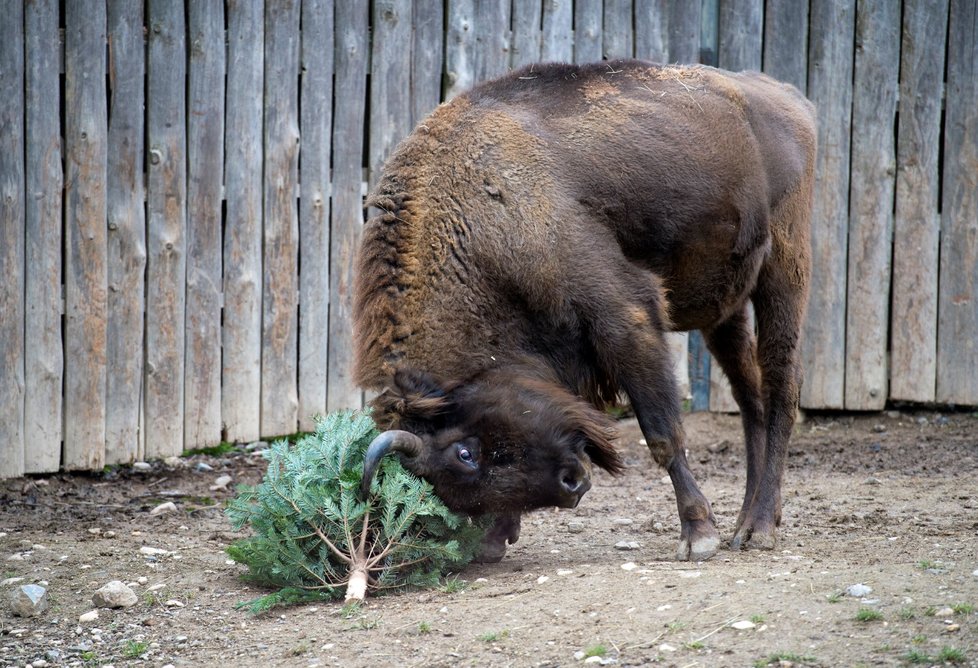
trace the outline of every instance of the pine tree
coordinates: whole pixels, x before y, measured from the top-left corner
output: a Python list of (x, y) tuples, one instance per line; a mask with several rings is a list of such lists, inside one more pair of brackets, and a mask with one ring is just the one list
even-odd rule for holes
[(227, 552), (236, 561), (250, 567), (245, 578), (260, 584), (278, 587), (278, 591), (245, 604), (255, 613), (280, 605), (345, 596), (347, 600), (362, 600), (368, 589), (379, 592), (410, 586), (435, 586), (443, 573), (459, 569), (473, 559), (490, 518), (477, 521), (449, 512), (428, 483), (407, 471), (394, 456), (385, 459), (365, 501), (357, 496), (367, 446), (378, 433), (370, 416), (363, 412), (336, 412), (317, 421), (317, 432), (300, 438), (293, 446), (284, 440), (274, 443), (266, 453), (269, 467), (260, 485), (241, 488), (226, 511), (236, 531), (249, 526), (254, 534), (230, 545)]

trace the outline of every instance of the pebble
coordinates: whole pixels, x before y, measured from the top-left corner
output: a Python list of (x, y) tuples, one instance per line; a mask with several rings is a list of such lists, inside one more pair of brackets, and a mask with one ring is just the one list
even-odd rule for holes
[(170, 456), (164, 459), (164, 463), (167, 467), (175, 469), (178, 468), (183, 468), (185, 465), (185, 461), (181, 457), (177, 456)]
[(573, 573), (573, 570), (569, 569), (558, 569), (557, 571), (557, 575), (560, 576), (564, 576), (569, 575)]
[(139, 461), (141, 462), (135, 462), (132, 466), (133, 470), (137, 471), (141, 471), (143, 472), (152, 470), (152, 465), (146, 462)]
[(26, 617), (32, 617), (40, 615), (47, 609), (48, 603), (45, 588), (37, 585), (29, 584), (19, 586), (11, 592), (9, 599), (10, 607), (12, 612), (15, 616)]
[(634, 524), (632, 518), (617, 518), (613, 520), (614, 525), (626, 526)]
[(978, 577), (978, 569), (977, 569), (972, 572), (972, 576), (977, 577)]
[(960, 630), (960, 625), (956, 623), (951, 623), (953, 624), (949, 624), (945, 627), (945, 631), (950, 633), (953, 632)]
[(626, 562), (620, 566), (622, 570), (630, 571), (634, 570), (637, 568), (637, 564), (633, 562)]
[(873, 591), (871, 587), (865, 585), (860, 583), (860, 584), (851, 585), (845, 590), (848, 596), (860, 598), (869, 594)]
[(204, 462), (198, 462), (195, 467), (196, 472), (210, 472), (214, 470), (212, 466)]
[(177, 511), (177, 507), (174, 502), (168, 501), (158, 505), (151, 510), (149, 514), (152, 516), (154, 516), (166, 513), (173, 512)]
[(949, 607), (944, 607), (935, 611), (934, 616), (939, 617), (950, 617), (954, 615), (954, 610)]
[(876, 424), (871, 430), (875, 433), (885, 433), (887, 430), (886, 426), (882, 424)]
[(209, 487), (209, 491), (215, 491), (222, 490), (226, 489), (227, 485), (232, 482), (232, 477), (228, 475), (222, 475), (215, 480), (214, 484)]
[(658, 648), (661, 652), (673, 652), (678, 651), (676, 647), (670, 644), (666, 643), (662, 643)]
[(741, 620), (731, 624), (731, 627), (737, 630), (746, 630), (753, 629), (757, 626), (754, 623), (748, 620)]
[(86, 623), (94, 621), (99, 618), (99, 614), (97, 610), (92, 610), (81, 615), (78, 619), (79, 623)]
[(633, 541), (623, 541), (616, 542), (615, 549), (623, 551), (636, 550), (640, 547), (638, 543)]
[(167, 607), (176, 607), (180, 608), (185, 607), (185, 604), (179, 601), (174, 599), (166, 600), (164, 604)]
[(92, 598), (92, 602), (96, 607), (111, 608), (123, 608), (132, 606), (138, 602), (138, 598), (134, 591), (121, 581), (111, 581), (96, 591)]
[(0, 582), (0, 586), (4, 586), (4, 587), (19, 583), (24, 581), (25, 577), (10, 577)]
[(142, 555), (149, 556), (160, 556), (169, 554), (168, 550), (146, 546), (142, 546), (139, 550)]
[(575, 521), (571, 521), (567, 523), (567, 531), (571, 533), (580, 533), (584, 531), (584, 526), (583, 522)]
[(538, 584), (542, 584), (548, 581), (550, 577), (543, 575), (538, 578), (537, 581)]

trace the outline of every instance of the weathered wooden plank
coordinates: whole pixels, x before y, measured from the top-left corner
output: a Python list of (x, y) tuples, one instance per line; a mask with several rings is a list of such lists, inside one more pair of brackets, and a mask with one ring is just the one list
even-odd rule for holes
[(187, 13), (189, 34), (188, 105), (187, 255), (184, 447), (188, 449), (212, 445), (221, 441), (221, 352), (222, 230), (225, 53), (223, 4), (206, 0), (190, 0)]
[(887, 358), (890, 270), (896, 161), (894, 133), (898, 87), (900, 36), (900, 6), (887, 0), (862, 0), (857, 9), (855, 33), (856, 46), (853, 103), (848, 270), (845, 385), (845, 408), (853, 410), (882, 410), (887, 400)]
[[(719, 363), (711, 359), (710, 372), (710, 390), (709, 399), (710, 411), (728, 413), (738, 413), (740, 409), (733, 396), (730, 383)], [(756, 331), (753, 305), (749, 303), (747, 306), (749, 325), (752, 331)]]
[(514, 69), (527, 64), (538, 62), (541, 56), (541, 36), (542, 6), (540, 0), (513, 0), (512, 12), (511, 65)]
[(710, 380), (712, 361), (700, 331), (690, 331), (688, 339), (691, 404), (691, 411), (704, 411), (709, 410)]
[(700, 37), (699, 62), (714, 67), (718, 66), (719, 22), (719, 0), (701, 0)]
[(700, 37), (703, 7), (700, 2), (687, 0), (669, 0), (668, 9), (669, 13), (667, 22), (669, 34), (668, 51), (668, 61), (672, 63), (699, 63), (701, 46)]
[(571, 62), (573, 57), (573, 42), (572, 38), (573, 30), (573, 0), (543, 0), (543, 22), (541, 60), (547, 62)]
[(445, 59), (447, 86), (444, 98), (447, 100), (472, 87), (475, 81), (475, 0), (449, 0), (447, 14), (447, 27)]
[(669, 34), (668, 29), (669, 7), (669, 0), (635, 0), (635, 52), (637, 58), (655, 62), (664, 63), (668, 61), (668, 52)]
[(812, 0), (808, 92), (819, 111), (818, 150), (812, 224), (812, 254), (813, 266), (808, 315), (804, 324), (801, 350), (805, 373), (801, 402), (805, 408), (842, 408), (844, 403), (845, 349), (845, 312), (848, 217), (849, 168), (854, 26), (854, 0)]
[(309, 431), (314, 428), (314, 416), (325, 415), (328, 361), (329, 253), (330, 132), (332, 123), (333, 25), (333, 4), (331, 0), (305, 0), (302, 5), (302, 23), (300, 103), (301, 159), (299, 217), (299, 237), (301, 260), (299, 280), (298, 399), (299, 430)]
[(106, 360), (107, 394), (105, 447), (107, 464), (131, 463), (139, 457), (140, 414), (143, 376), (146, 245), (144, 175), (144, 118), (145, 48), (143, 32), (144, 7), (142, 1), (112, 0), (107, 3), (109, 53), (110, 109), (108, 131), (107, 201), (108, 287), (108, 308)]
[(26, 239), (24, 279), (26, 315), (24, 338), (29, 344), (24, 349), (25, 375), (24, 442), (31, 445), (25, 462), (25, 473), (56, 472), (60, 466), (63, 416), (62, 279), (62, 187), (63, 183), (60, 124), (59, 43), (59, 9), (57, 0), (39, 0), (24, 4), (26, 83), (26, 152), (25, 197)]
[(412, 42), (411, 77), (411, 113), (410, 126), (414, 127), (441, 102), (443, 59), (445, 42), (444, 19), (441, 5), (433, 3), (416, 3), (413, 10), (413, 21), (414, 29)]
[(65, 275), (66, 305), (65, 334), (65, 437), (63, 467), (69, 470), (102, 468), (104, 460), (106, 401), (106, 370), (107, 254), (106, 219), (107, 122), (105, 75), (106, 14), (104, 5), (91, 6), (69, 3), (66, 7), (65, 56), (66, 240)]
[(25, 42), (23, 5), (17, 2), (6, 2), (0, 12), (0, 134), (0, 277), (0, 349), (0, 464), (0, 477), (21, 476), (25, 470), (24, 412), (25, 406), (24, 334), (25, 320), (24, 270), (25, 264), (25, 205), (24, 48)]
[(475, 83), (498, 77), (508, 71), (510, 55), (510, 0), (480, 0), (475, 8)]
[(225, 144), (225, 194), (226, 202), (224, 248), (224, 319), (222, 331), (222, 417), (226, 441), (253, 441), (260, 437), (261, 337), (262, 299), (262, 173), (263, 155), (262, 140), (264, 72), (263, 68), (264, 36), (263, 0), (240, 0), (227, 4), (228, 44)]
[(277, 0), (265, 6), (264, 172), (263, 187), (264, 223), (264, 263), (261, 382), (261, 429), (263, 437), (293, 433), (298, 425), (297, 361), (298, 351), (298, 214), (295, 194), (298, 182), (298, 93), (300, 0)]
[(146, 357), (145, 400), (146, 458), (155, 458), (181, 454), (184, 442), (184, 380), (186, 276), (186, 167), (187, 149), (186, 126), (186, 79), (185, 18), (182, 4), (161, 0), (149, 0), (147, 112), (148, 163), (147, 225)]
[(767, 0), (764, 17), (763, 71), (779, 80), (790, 83), (803, 92), (807, 90), (808, 62), (809, 0), (795, 0), (789, 3), (782, 0)]
[(359, 242), (363, 224), (363, 177), (361, 165), (365, 116), (366, 80), (368, 54), (366, 42), (368, 11), (366, 2), (337, 3), (336, 12), (336, 52), (335, 97), (348, 102), (337, 107), (334, 113), (333, 142), (333, 203), (331, 215), (329, 362), (327, 394), (327, 408), (331, 411), (343, 408), (360, 407), (363, 395), (352, 380), (352, 291), (355, 250)]
[(891, 398), (916, 401), (934, 401), (936, 388), (937, 318), (940, 220), (938, 216), (940, 131), (948, 0), (907, 0), (903, 7), (903, 35), (901, 53), (899, 119), (897, 155), (896, 213), (894, 226), (892, 318), (897, 325), (891, 329)]
[(396, 145), (411, 129), (409, 115), (403, 112), (410, 107), (410, 88), (402, 84), (410, 79), (411, 60), (402, 56), (403, 44), (410, 42), (411, 20), (411, 0), (377, 0), (372, 3), (373, 15), (371, 70), (369, 133), (369, 184), (371, 188), (379, 180), (384, 163)]
[(604, 0), (603, 41), (604, 58), (610, 59), (634, 57), (633, 10), (633, 0)]
[(937, 372), (937, 402), (978, 406), (978, 274), (975, 270), (978, 265), (978, 2), (974, 0), (951, 0), (949, 28), (942, 208), (940, 285)]
[(751, 70), (760, 71), (762, 59), (762, 43), (764, 16), (764, 0), (719, 0), (719, 20), (718, 57), (719, 67), (733, 71)]
[(601, 60), (604, 52), (603, 41), (603, 27), (602, 0), (577, 0), (574, 4), (574, 62), (579, 63), (597, 62)]
[(690, 376), (689, 371), (688, 332), (668, 332), (666, 336), (669, 352), (673, 362), (679, 394), (683, 401), (691, 398)]

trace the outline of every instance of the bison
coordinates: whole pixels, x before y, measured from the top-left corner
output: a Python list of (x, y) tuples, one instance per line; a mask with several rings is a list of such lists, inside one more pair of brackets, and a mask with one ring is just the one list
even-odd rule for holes
[[(358, 253), (354, 291), (355, 380), (378, 394), (372, 403), (376, 420), (385, 431), (369, 448), (362, 484), (367, 490), (381, 456), (398, 451), (406, 468), (428, 480), (447, 505), (458, 513), (498, 515), (483, 547), (483, 560), (498, 560), (519, 534), (520, 512), (547, 506), (574, 507), (589, 488), (592, 464), (616, 475), (624, 470), (604, 408), (621, 393), (627, 395), (655, 462), (668, 471), (675, 490), (681, 527), (678, 559), (705, 559), (715, 554), (721, 543), (712, 508), (696, 484), (686, 459), (680, 397), (664, 333), (698, 329), (729, 379), (743, 419), (747, 468), (745, 497), (729, 546), (773, 548), (781, 515), (781, 487), (787, 442), (793, 427), (801, 379), (798, 349), (810, 274), (809, 234), (816, 138), (814, 107), (794, 88), (758, 73), (731, 73), (704, 66), (665, 66), (627, 60), (584, 65), (532, 65), (483, 84), (439, 107), (396, 148), (367, 204), (379, 212), (366, 223)], [(753, 303), (757, 334), (749, 318), (748, 302)]]

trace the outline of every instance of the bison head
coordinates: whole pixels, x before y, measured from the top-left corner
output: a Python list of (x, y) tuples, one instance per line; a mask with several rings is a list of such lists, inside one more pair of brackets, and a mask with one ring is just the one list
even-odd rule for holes
[(433, 485), (437, 494), (451, 510), (471, 514), (517, 512), (548, 506), (574, 507), (589, 488), (591, 463), (616, 474), (623, 470), (622, 459), (611, 443), (614, 433), (610, 418), (541, 373), (521, 368), (505, 368), (487, 371), (467, 382), (443, 382), (421, 372), (401, 370), (395, 374), (394, 384), (374, 400), (375, 419), (388, 429), (371, 443), (365, 461), (362, 488), (366, 494), (381, 458), (390, 452), (399, 452), (404, 466)]

